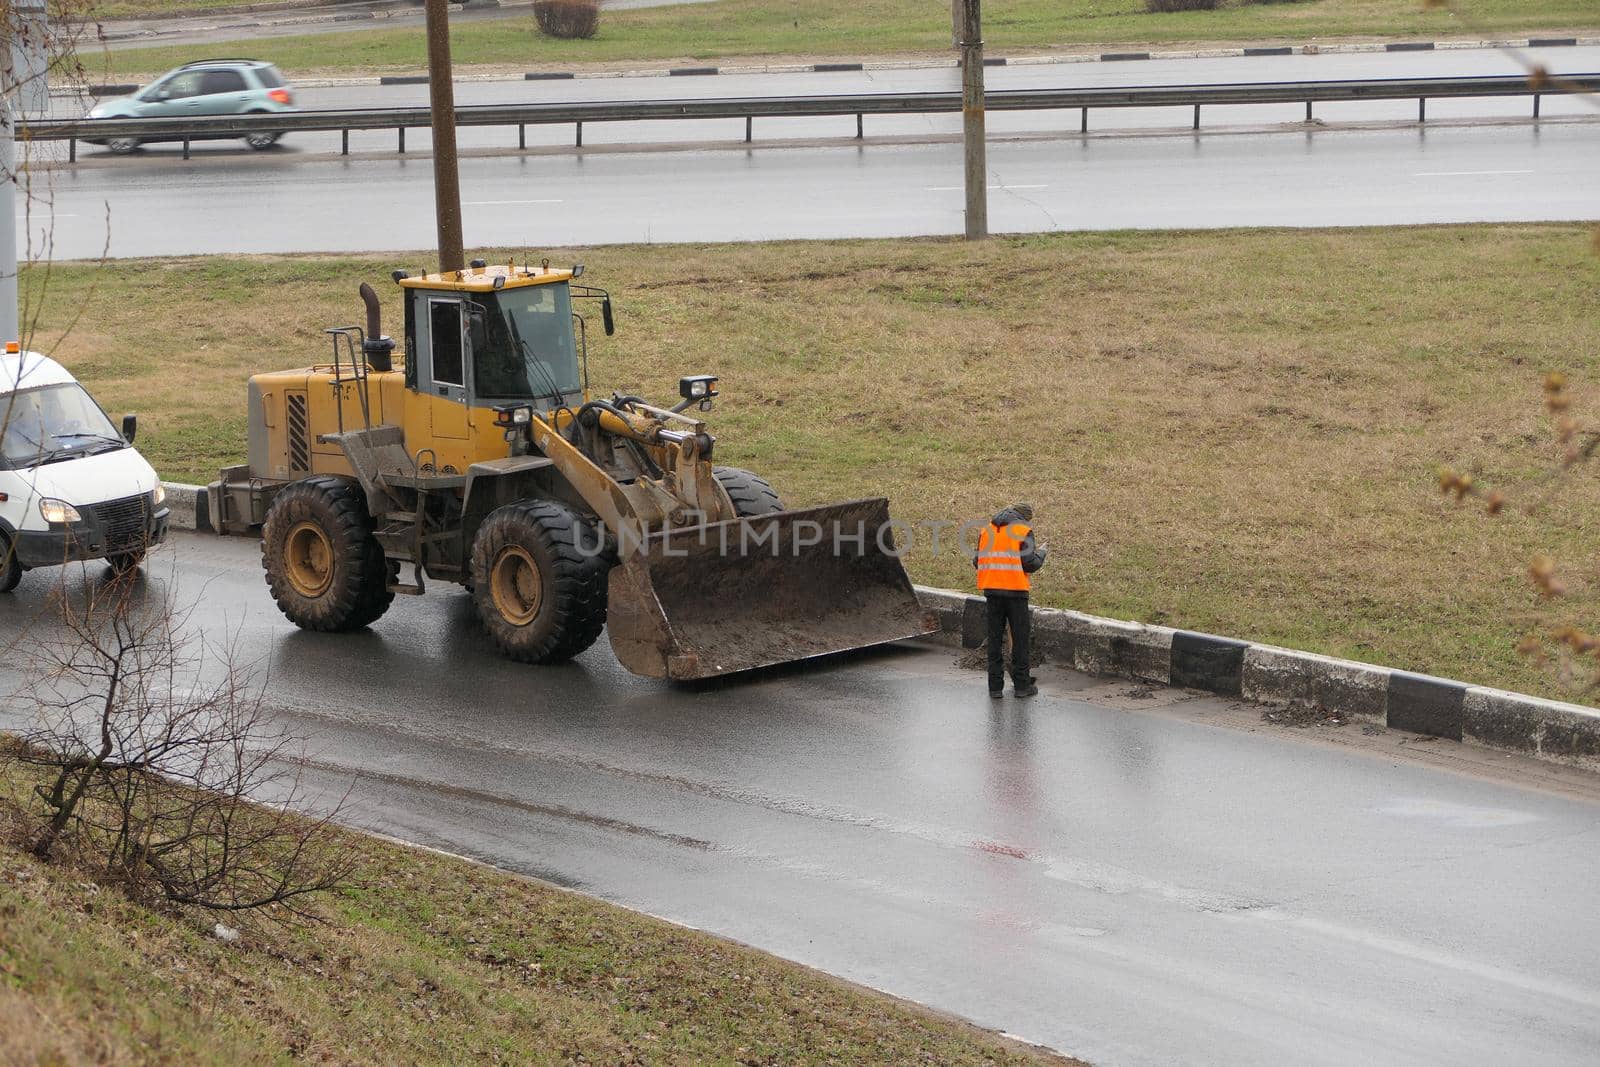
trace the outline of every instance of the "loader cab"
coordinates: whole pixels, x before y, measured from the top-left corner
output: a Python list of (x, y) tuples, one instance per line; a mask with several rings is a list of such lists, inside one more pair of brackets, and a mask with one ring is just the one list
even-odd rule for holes
[(581, 320), (574, 315), (570, 271), (545, 268), (475, 267), (466, 271), (400, 278), (406, 293), (405, 313), (406, 385), (415, 392), (460, 404), (463, 429), (468, 409), (490, 408), (524, 402), (541, 411), (582, 404), (585, 386)]

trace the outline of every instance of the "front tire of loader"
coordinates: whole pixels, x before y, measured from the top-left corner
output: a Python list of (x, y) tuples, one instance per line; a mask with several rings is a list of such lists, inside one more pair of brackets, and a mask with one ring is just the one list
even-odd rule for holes
[(737, 515), (742, 518), (764, 515), (785, 510), (782, 501), (771, 485), (763, 478), (747, 470), (732, 467), (718, 466), (713, 468), (713, 475), (732, 500)]
[(385, 613), (395, 597), (389, 585), (393, 569), (375, 538), (363, 491), (353, 481), (331, 476), (317, 476), (291, 484), (277, 495), (263, 525), (262, 558), (268, 587), (284, 615), (301, 628), (324, 632), (347, 632), (370, 625)]
[(506, 656), (523, 662), (545, 664), (564, 662), (592, 646), (605, 626), (609, 557), (583, 551), (594, 546), (596, 533), (569, 509), (551, 501), (529, 500), (506, 505), (489, 514), (476, 535), (472, 552), (471, 587), (475, 607), (487, 632)]

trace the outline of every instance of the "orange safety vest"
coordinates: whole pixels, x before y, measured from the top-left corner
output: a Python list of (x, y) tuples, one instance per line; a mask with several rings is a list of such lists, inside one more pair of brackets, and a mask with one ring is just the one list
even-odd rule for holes
[(1002, 529), (991, 524), (985, 527), (979, 538), (977, 566), (977, 585), (980, 590), (1028, 591), (1031, 587), (1029, 577), (1022, 567), (1021, 551), (1024, 540), (1031, 532), (1031, 528), (1020, 523), (1012, 523)]

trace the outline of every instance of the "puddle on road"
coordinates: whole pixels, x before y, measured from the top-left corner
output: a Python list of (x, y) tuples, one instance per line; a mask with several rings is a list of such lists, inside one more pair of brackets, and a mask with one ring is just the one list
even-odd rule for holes
[(1471, 806), (1429, 798), (1402, 797), (1393, 799), (1378, 809), (1379, 813), (1404, 818), (1428, 820), (1453, 828), (1470, 829), (1506, 827), (1540, 821), (1540, 816), (1512, 809)]

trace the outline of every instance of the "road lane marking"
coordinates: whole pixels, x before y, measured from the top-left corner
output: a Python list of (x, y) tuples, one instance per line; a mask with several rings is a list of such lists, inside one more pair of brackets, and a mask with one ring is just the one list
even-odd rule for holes
[[(1044, 189), (1050, 187), (1045, 184), (1024, 184), (1022, 185), (1008, 185), (1000, 186), (992, 185), (986, 187), (988, 191), (1002, 191), (1021, 190)], [(924, 187), (926, 191), (959, 191), (964, 190), (965, 186), (943, 186), (939, 187)]]
[(560, 199), (536, 199), (532, 200), (507, 200), (467, 202), (462, 206), (488, 206), (511, 205), (550, 204), (559, 204), (565, 202)]
[(1483, 175), (1502, 175), (1529, 174), (1536, 173), (1531, 168), (1521, 170), (1491, 170), (1444, 172), (1418, 172), (1413, 176), (1422, 177), (1472, 176)]

